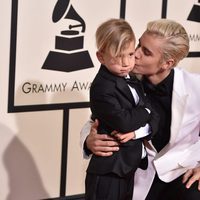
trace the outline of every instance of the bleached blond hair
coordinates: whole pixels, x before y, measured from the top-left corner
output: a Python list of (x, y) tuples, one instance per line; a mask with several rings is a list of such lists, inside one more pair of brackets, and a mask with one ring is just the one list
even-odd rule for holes
[(189, 51), (189, 38), (187, 33), (184, 27), (180, 24), (172, 20), (166, 19), (160, 19), (158, 20), (152, 21), (147, 24), (147, 28), (145, 32), (149, 34), (152, 34), (159, 37), (163, 38), (165, 41), (164, 45), (161, 47), (161, 51), (163, 55), (162, 59), (165, 60), (172, 58), (174, 59), (174, 65), (172, 66), (176, 66), (180, 60), (181, 60), (187, 56)]

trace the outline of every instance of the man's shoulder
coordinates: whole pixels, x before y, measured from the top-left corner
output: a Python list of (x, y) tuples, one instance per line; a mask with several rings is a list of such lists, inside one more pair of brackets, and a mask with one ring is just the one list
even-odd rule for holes
[(196, 81), (200, 82), (200, 73), (197, 73), (186, 70), (183, 68), (175, 68), (175, 73), (177, 74), (181, 74), (186, 82), (187, 80), (191, 81)]
[(194, 97), (198, 99), (200, 98), (199, 88), (200, 82), (200, 74), (198, 73), (196, 73), (190, 72), (184, 69), (177, 69), (175, 70), (176, 76), (175, 74), (176, 88), (177, 91), (177, 88), (182, 88), (182, 91), (184, 91), (192, 97)]

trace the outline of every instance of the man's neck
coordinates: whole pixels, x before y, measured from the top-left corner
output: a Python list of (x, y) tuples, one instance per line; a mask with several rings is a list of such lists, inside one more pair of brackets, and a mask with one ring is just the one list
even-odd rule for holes
[(156, 85), (163, 81), (170, 73), (171, 72), (171, 68), (170, 70), (166, 70), (164, 71), (153, 75), (147, 76), (145, 77), (154, 85)]

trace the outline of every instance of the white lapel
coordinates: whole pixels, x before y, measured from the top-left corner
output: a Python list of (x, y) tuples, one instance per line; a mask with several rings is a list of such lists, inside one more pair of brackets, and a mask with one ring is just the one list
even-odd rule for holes
[(172, 95), (172, 105), (171, 110), (172, 108), (171, 126), (170, 143), (173, 143), (175, 140), (178, 133), (180, 129), (181, 123), (183, 119), (186, 102), (188, 95), (185, 90), (183, 74), (181, 70), (177, 68), (175, 68), (174, 71), (174, 79)]

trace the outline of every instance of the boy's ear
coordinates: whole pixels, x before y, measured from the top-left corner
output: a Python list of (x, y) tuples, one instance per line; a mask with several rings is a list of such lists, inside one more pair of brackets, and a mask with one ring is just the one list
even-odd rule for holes
[(98, 59), (101, 64), (105, 64), (104, 63), (103, 53), (98, 51), (97, 50), (96, 55)]

